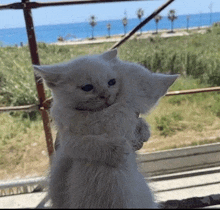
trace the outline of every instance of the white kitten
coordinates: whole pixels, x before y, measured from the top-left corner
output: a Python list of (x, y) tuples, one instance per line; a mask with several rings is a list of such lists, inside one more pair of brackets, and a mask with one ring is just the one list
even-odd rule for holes
[(60, 146), (53, 158), (49, 188), (49, 193), (54, 208), (149, 208), (156, 207), (153, 196), (143, 177), (138, 171), (135, 152), (134, 150), (141, 147), (143, 142), (147, 140), (150, 135), (148, 127), (142, 119), (137, 117), (141, 113), (145, 113), (149, 111), (166, 92), (169, 87), (176, 79), (178, 75), (172, 75), (154, 74), (138, 64), (121, 61), (117, 57), (117, 50), (111, 50), (100, 55), (86, 56), (64, 63), (54, 65), (42, 66), (34, 66), (35, 72), (41, 75), (44, 79), (47, 85), (51, 88), (53, 97), (53, 105), (51, 109), (51, 114), (54, 119), (59, 131), (59, 141)]

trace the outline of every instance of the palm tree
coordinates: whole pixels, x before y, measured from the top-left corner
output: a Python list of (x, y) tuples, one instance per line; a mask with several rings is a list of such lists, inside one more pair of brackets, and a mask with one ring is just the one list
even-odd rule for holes
[(111, 24), (109, 22), (106, 26), (108, 31), (108, 37), (110, 37)]
[(92, 39), (94, 39), (94, 27), (95, 27), (97, 23), (96, 18), (94, 15), (91, 15), (89, 21), (90, 26), (91, 24), (92, 30)]
[(187, 19), (187, 32), (189, 27), (189, 22), (190, 16), (188, 14)]
[(171, 22), (171, 33), (175, 32), (173, 30), (173, 23), (176, 18), (177, 20), (177, 16), (175, 14), (175, 9), (174, 11), (173, 9), (169, 11), (168, 14), (168, 18)]
[(156, 35), (158, 32), (158, 25), (159, 21), (163, 18), (161, 17), (163, 16), (157, 15), (153, 18), (155, 19), (156, 27)]
[(201, 25), (202, 27), (202, 11), (200, 11), (200, 26), (198, 28), (199, 30)]
[[(136, 13), (138, 18), (139, 18), (139, 19), (141, 23), (141, 19), (144, 14), (144, 12), (142, 8), (139, 8)], [(140, 29), (140, 34), (142, 34), (142, 29)]]
[(128, 23), (128, 20), (126, 16), (122, 19), (122, 21), (124, 28), (124, 35), (126, 35), (126, 27)]
[(212, 23), (212, 10), (213, 2), (211, 2), (209, 6), (210, 12), (210, 26)]

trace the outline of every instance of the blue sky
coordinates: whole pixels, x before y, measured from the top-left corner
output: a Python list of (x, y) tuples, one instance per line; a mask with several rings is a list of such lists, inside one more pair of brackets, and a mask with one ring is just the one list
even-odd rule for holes
[[(141, 7), (144, 11), (144, 17), (146, 17), (163, 4), (168, 0), (156, 0), (154, 1), (140, 1), (128, 2), (112, 3), (92, 4), (68, 6), (58, 6), (42, 8), (34, 9), (32, 10), (34, 21), (35, 26), (41, 25), (56, 24), (66, 23), (83, 22), (87, 21), (91, 15), (95, 15), (98, 21), (104, 20), (119, 19), (123, 19), (125, 10), (128, 18), (136, 18), (136, 11)], [(220, 12), (220, 0), (176, 0), (164, 10), (160, 14), (166, 16), (170, 9), (175, 9), (177, 15), (189, 14), (210, 13), (210, 3), (212, 3), (212, 12)], [(23, 17), (23, 10), (0, 10), (0, 28), (9, 28), (24, 27), (25, 25)], [(17, 2), (22, 2), (19, 0), (0, 0), (0, 4), (5, 4)], [(40, 2), (55, 1), (59, 0), (39, 0)], [(38, 0), (30, 0), (33, 1), (38, 1)]]

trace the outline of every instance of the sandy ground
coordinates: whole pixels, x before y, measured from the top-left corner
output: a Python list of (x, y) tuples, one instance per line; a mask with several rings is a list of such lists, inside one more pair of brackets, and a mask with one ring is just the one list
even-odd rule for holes
[[(120, 35), (113, 35), (110, 37), (96, 37), (93, 39), (87, 39), (69, 40), (60, 41), (53, 43), (50, 44), (54, 45), (72, 45), (89, 44), (93, 44), (107, 42), (117, 42), (121, 40), (125, 36), (122, 34), (118, 34)], [(170, 30), (158, 30), (158, 34), (159, 36), (164, 38), (176, 36), (181, 36), (188, 35), (191, 33), (205, 33), (208, 27), (204, 26), (205, 27), (197, 28), (199, 27), (189, 28), (188, 33), (186, 29), (174, 29), (174, 33), (170, 33)], [(144, 39), (155, 36), (155, 31), (150, 31), (146, 32), (142, 32), (141, 36), (140, 33), (141, 32), (136, 32), (132, 37), (131, 35), (130, 39), (138, 38), (136, 39)]]

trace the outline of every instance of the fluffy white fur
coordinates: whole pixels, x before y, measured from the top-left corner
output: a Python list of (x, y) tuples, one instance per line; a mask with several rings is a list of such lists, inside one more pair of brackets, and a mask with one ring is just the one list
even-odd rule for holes
[(148, 112), (166, 92), (169, 87), (176, 79), (178, 75), (171, 75), (155, 74), (138, 64), (122, 61), (117, 58), (117, 50), (112, 50), (99, 55), (86, 56), (64, 63), (54, 65), (34, 66), (35, 72), (41, 75), (52, 91), (53, 99), (53, 105), (51, 109), (51, 114), (56, 124), (59, 131), (59, 141), (60, 146), (53, 158), (49, 188), (49, 193), (54, 208), (151, 208), (156, 207), (153, 196), (143, 177), (138, 171), (136, 160), (135, 149), (140, 148), (143, 142), (147, 140), (150, 136), (149, 128), (144, 120), (138, 117), (139, 114)]

